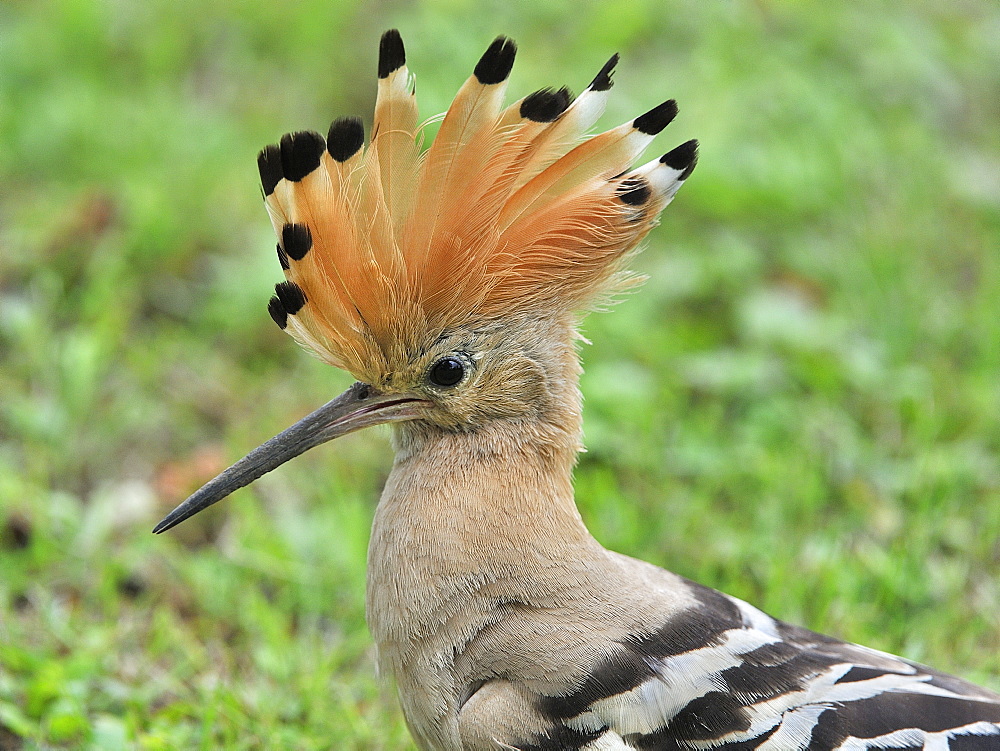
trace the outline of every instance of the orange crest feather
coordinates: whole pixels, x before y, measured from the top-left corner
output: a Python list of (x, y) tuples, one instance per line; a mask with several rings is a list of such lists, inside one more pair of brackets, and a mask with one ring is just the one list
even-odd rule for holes
[(430, 337), (475, 321), (519, 314), (546, 314), (583, 308), (613, 285), (625, 258), (655, 224), (658, 216), (693, 169), (698, 145), (692, 140), (638, 169), (628, 170), (652, 139), (678, 111), (672, 100), (617, 128), (579, 142), (603, 111), (618, 55), (613, 56), (575, 102), (566, 89), (538, 91), (505, 108), (502, 101), (517, 47), (503, 36), (492, 43), (454, 99), (430, 148), (422, 155), (415, 97), (401, 38), (393, 29), (380, 40), (378, 92), (371, 141), (365, 149), (363, 127), (357, 117), (335, 120), (326, 137), (310, 131), (288, 134), (257, 157), (266, 205), (279, 240), (278, 253), (286, 277), (268, 306), (274, 321), (322, 359), (368, 382), (376, 381)]

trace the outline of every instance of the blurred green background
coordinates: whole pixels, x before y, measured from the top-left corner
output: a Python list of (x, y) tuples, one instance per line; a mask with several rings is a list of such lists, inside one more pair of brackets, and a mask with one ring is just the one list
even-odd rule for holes
[(651, 280), (614, 310), (585, 323), (586, 452), (576, 475), (581, 510), (602, 543), (747, 599), (781, 618), (910, 657), (1000, 689), (1000, 9), (994, 0), (847, 3), (719, 0), (358, 2), (7, 0), (0, 10), (0, 748), (176, 749), (182, 748), (411, 749), (391, 686), (378, 682), (363, 616), (365, 550), (372, 511), (391, 459), (385, 431), (356, 435), (309, 453), (164, 537), (148, 533), (160, 516), (220, 469), (346, 387), (350, 379), (304, 354), (267, 318), (266, 301), (280, 274), (258, 186), (255, 153), (288, 130), (325, 128), (336, 115), (372, 115), (378, 37), (387, 27), (401, 28), (423, 115), (441, 112), (494, 36), (507, 33), (520, 43), (510, 97), (552, 84), (581, 90), (612, 52), (623, 54), (604, 127), (612, 127), (673, 96), (682, 112), (656, 143), (657, 154), (693, 136), (702, 140), (701, 164), (653, 234), (638, 265)]

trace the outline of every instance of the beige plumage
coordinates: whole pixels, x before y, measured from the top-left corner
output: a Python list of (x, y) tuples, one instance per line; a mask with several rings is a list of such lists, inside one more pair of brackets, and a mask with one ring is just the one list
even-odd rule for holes
[(896, 658), (780, 623), (748, 605), (652, 566), (603, 549), (585, 528), (574, 504), (571, 472), (582, 441), (576, 326), (580, 312), (631, 280), (623, 265), (696, 165), (697, 144), (691, 141), (636, 169), (631, 165), (677, 112), (671, 100), (614, 130), (580, 141), (604, 108), (616, 55), (572, 104), (567, 90), (541, 90), (504, 108), (504, 91), (516, 48), (505, 38), (495, 40), (460, 90), (429, 149), (421, 154), (415, 102), (400, 35), (392, 30), (381, 39), (377, 104), (370, 146), (364, 148), (360, 120), (335, 120), (326, 138), (311, 132), (293, 134), (262, 152), (259, 161), (267, 208), (279, 239), (278, 255), (286, 276), (268, 307), (276, 322), (302, 345), (360, 380), (350, 390), (247, 456), (181, 505), (156, 528), (163, 531), (308, 448), (367, 425), (394, 422), (396, 459), (375, 515), (368, 561), (367, 615), (383, 671), (395, 676), (405, 716), (421, 749), (612, 749), (999, 748), (1000, 696)]

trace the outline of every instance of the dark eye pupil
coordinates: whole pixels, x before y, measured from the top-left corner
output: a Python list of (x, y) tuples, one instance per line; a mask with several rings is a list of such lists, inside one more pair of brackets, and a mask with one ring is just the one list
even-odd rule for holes
[(430, 380), (435, 384), (441, 386), (452, 386), (458, 383), (464, 377), (464, 366), (459, 360), (453, 357), (446, 357), (434, 364), (430, 372)]

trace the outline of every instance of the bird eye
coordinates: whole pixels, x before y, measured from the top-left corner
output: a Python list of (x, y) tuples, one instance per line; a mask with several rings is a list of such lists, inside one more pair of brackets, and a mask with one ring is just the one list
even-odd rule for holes
[(460, 382), (464, 376), (465, 372), (465, 366), (458, 358), (449, 356), (437, 361), (431, 368), (429, 372), (429, 380), (434, 384), (438, 386), (447, 387), (453, 386)]

